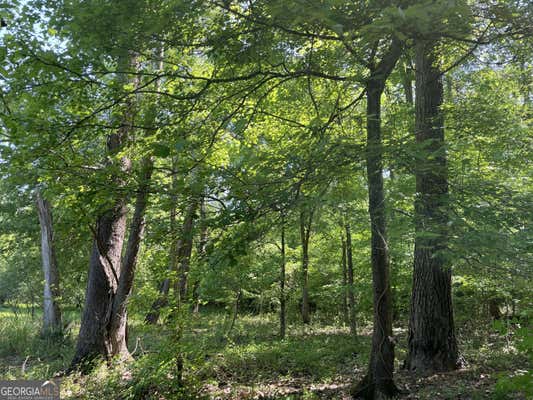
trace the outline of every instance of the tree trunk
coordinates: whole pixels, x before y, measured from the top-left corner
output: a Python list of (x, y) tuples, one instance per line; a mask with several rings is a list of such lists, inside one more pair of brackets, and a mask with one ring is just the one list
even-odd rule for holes
[(440, 108), (442, 104), (443, 92), (442, 77), (434, 51), (436, 42), (419, 41), (415, 46), (416, 58), (416, 142), (424, 148), (419, 155), (415, 166), (416, 182), (415, 220), (416, 228), (413, 280), (408, 345), (408, 354), (405, 365), (409, 370), (424, 374), (439, 371), (448, 371), (458, 368), (458, 350), (455, 336), (451, 290), (451, 270), (446, 259), (448, 221), (448, 190), (446, 154), (444, 138), (444, 120)]
[(120, 354), (127, 358), (130, 357), (127, 347), (126, 325), (127, 323), (127, 301), (132, 289), (137, 259), (144, 229), (144, 221), (145, 211), (148, 205), (149, 189), (149, 185), (153, 169), (153, 160), (149, 157), (144, 159), (141, 168), (139, 184), (133, 218), (131, 222), (129, 236), (124, 259), (123, 259), (117, 292), (113, 304), (111, 323), (109, 330), (109, 336), (112, 347), (112, 354)]
[[(205, 201), (205, 197), (202, 197), (200, 204), (200, 237), (198, 247), (198, 259), (200, 263), (205, 262), (207, 256), (208, 228), (206, 218)], [(200, 298), (200, 279), (201, 278), (197, 277), (193, 285), (192, 296), (192, 305), (194, 314), (199, 312)]]
[(404, 62), (401, 69), (401, 73), (402, 85), (404, 89), (405, 100), (407, 104), (411, 105), (412, 106), (414, 102), (413, 99), (412, 77), (412, 73), (409, 69), (406, 61), (404, 61)]
[[(85, 304), (75, 354), (70, 369), (81, 367), (86, 370), (95, 358), (102, 356), (107, 360), (119, 354), (115, 351), (121, 351), (126, 348), (125, 339), (125, 334), (121, 337), (111, 337), (110, 332), (113, 304), (117, 292), (121, 270), (121, 256), (126, 228), (127, 205), (123, 194), (117, 193), (115, 197), (115, 203), (97, 219), (92, 252), (90, 259), (88, 281), (86, 291)], [(113, 156), (122, 150), (133, 128), (134, 103), (130, 96), (126, 102), (122, 117), (121, 125), (117, 132), (109, 135), (107, 141), (107, 152)], [(123, 156), (120, 162), (120, 168), (123, 173), (129, 173), (131, 166), (130, 160)], [(136, 69), (136, 58), (132, 56), (128, 63), (128, 68)], [(115, 186), (123, 186), (122, 178), (115, 176), (114, 181)], [(123, 59), (118, 65), (125, 64)]]
[[(178, 237), (176, 217), (177, 217), (177, 180), (176, 161), (174, 157), (172, 164), (172, 181), (170, 201), (171, 202), (170, 209), (169, 229), (170, 243), (169, 258), (167, 272), (171, 274), (178, 269), (178, 255), (180, 244)], [(157, 324), (160, 314), (161, 309), (168, 305), (168, 298), (171, 282), (170, 277), (166, 277), (160, 284), (158, 297), (152, 304), (150, 312), (146, 316), (144, 321), (148, 324)]]
[(369, 210), (371, 226), (371, 258), (373, 285), (373, 296), (374, 314), (372, 344), (369, 366), (367, 374), (359, 384), (352, 389), (353, 398), (377, 399), (391, 398), (398, 392), (393, 380), (394, 360), (394, 344), (392, 340), (392, 322), (389, 256), (386, 235), (386, 211), (383, 178), (383, 148), (381, 134), (381, 96), (384, 89), (386, 80), (394, 67), (401, 53), (401, 46), (394, 38), (388, 50), (377, 67), (371, 69), (371, 73), (366, 85), (367, 113), (367, 143), (366, 160), (369, 195)]
[(286, 332), (286, 296), (285, 292), (286, 270), (286, 261), (285, 238), (285, 222), (282, 216), (281, 231), (281, 247), (280, 251), (281, 255), (280, 272), (280, 315), (279, 313), (280, 321), (280, 336), (282, 339), (285, 338)]
[(348, 298), (349, 314), (349, 318), (350, 332), (353, 336), (357, 334), (356, 313), (355, 297), (354, 288), (354, 273), (352, 251), (352, 245), (350, 225), (346, 223), (345, 227), (346, 233), (346, 247), (347, 269)]
[(231, 323), (226, 334), (227, 337), (230, 334), (234, 327), (238, 313), (239, 303), (242, 295), (242, 291), (243, 290), (239, 289), (236, 294), (233, 310)]
[(346, 249), (346, 242), (343, 235), (341, 238), (341, 247), (342, 255), (341, 259), (342, 275), (343, 286), (342, 295), (342, 306), (343, 324), (348, 325), (350, 321), (349, 320), (348, 297), (348, 279), (347, 272)]
[(302, 248), (302, 302), (301, 306), (302, 320), (304, 324), (310, 324), (310, 317), (308, 277), (309, 259), (308, 251), (310, 234), (310, 226), (312, 218), (312, 214), (311, 212), (307, 219), (304, 211), (300, 212), (300, 232)]
[(179, 252), (178, 268), (179, 278), (178, 285), (179, 301), (183, 303), (186, 299), (188, 287), (188, 277), (190, 266), (190, 261), (193, 245), (193, 235), (194, 221), (199, 203), (197, 198), (193, 196), (185, 217), (181, 232), (181, 244)]
[(109, 335), (109, 330), (113, 302), (118, 286), (118, 281), (120, 274), (120, 260), (126, 227), (126, 216), (127, 208), (124, 200), (120, 199), (114, 208), (108, 211), (98, 219), (90, 262), (85, 304), (79, 334), (75, 355), (72, 364), (72, 368), (100, 356), (109, 359), (114, 355), (112, 351), (117, 348), (117, 344), (113, 344)]
[(60, 294), (58, 269), (53, 240), (53, 221), (49, 202), (42, 198), (41, 194), (37, 192), (36, 197), (36, 201), (41, 231), (41, 245), (42, 265), (44, 276), (43, 311), (43, 322), (42, 333), (45, 334), (61, 331), (62, 327), (61, 322), (61, 313), (58, 301)]

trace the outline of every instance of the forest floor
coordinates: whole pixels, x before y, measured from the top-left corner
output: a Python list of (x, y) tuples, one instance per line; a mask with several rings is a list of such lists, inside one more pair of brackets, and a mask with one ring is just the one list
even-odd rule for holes
[[(121, 368), (119, 373), (101, 369), (86, 377), (74, 376), (62, 379), (62, 399), (186, 399), (201, 398), (226, 400), (233, 399), (286, 399), (349, 399), (348, 392), (352, 379), (360, 379), (365, 372), (369, 354), (371, 329), (367, 327), (361, 328), (357, 337), (353, 338), (346, 328), (322, 321), (305, 327), (299, 324), (289, 325), (287, 330), (290, 334), (283, 340), (278, 339), (276, 315), (242, 315), (228, 335), (229, 318), (220, 313), (204, 312), (188, 321), (181, 348), (186, 357), (184, 378), (188, 393), (176, 391), (171, 367), (175, 362), (176, 346), (171, 344), (172, 336), (169, 329), (144, 325), (141, 318), (132, 320), (129, 337), (137, 361), (134, 368)], [(531, 359), (520, 347), (515, 337), (516, 327), (506, 326), (494, 327), (489, 324), (474, 324), (466, 331), (460, 329), (459, 336), (461, 351), (466, 363), (464, 368), (453, 372), (425, 377), (413, 377), (400, 368), (405, 355), (405, 328), (395, 328), (397, 363), (395, 377), (397, 384), (405, 392), (400, 399), (527, 399), (525, 392), (512, 392), (505, 384), (506, 378), (523, 374), (532, 367)], [(72, 322), (63, 338), (40, 338), (38, 315), (33, 320), (27, 312), (14, 314), (12, 310), (0, 308), (0, 379), (47, 379), (66, 368), (72, 356), (77, 325)], [(77, 313), (69, 313), (65, 319), (77, 322)]]

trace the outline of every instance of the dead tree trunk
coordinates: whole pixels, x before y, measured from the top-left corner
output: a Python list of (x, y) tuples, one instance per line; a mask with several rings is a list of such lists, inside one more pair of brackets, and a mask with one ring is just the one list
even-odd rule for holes
[(444, 134), (444, 119), (440, 109), (443, 99), (442, 75), (435, 52), (436, 43), (431, 41), (420, 41), (415, 45), (416, 69), (416, 142), (423, 148), (416, 160), (415, 169), (416, 178), (415, 225), (416, 230), (411, 308), (409, 329), (408, 354), (405, 365), (410, 370), (423, 374), (456, 369), (458, 365), (458, 351), (454, 328), (453, 310), (451, 292), (451, 269), (446, 260), (448, 220), (448, 191), (447, 168)]
[(371, 225), (371, 258), (373, 285), (373, 295), (374, 317), (371, 355), (367, 374), (352, 391), (354, 398), (375, 399), (391, 398), (396, 394), (397, 390), (393, 380), (394, 360), (394, 345), (392, 341), (392, 321), (389, 254), (387, 244), (385, 195), (383, 181), (383, 148), (381, 134), (381, 97), (387, 79), (394, 67), (401, 53), (401, 46), (394, 38), (389, 48), (378, 65), (372, 68), (366, 84), (367, 114), (367, 143), (366, 160), (369, 195), (369, 210)]
[(36, 192), (36, 201), (41, 231), (41, 247), (42, 265), (44, 276), (43, 311), (43, 322), (42, 333), (46, 334), (61, 331), (62, 327), (61, 322), (61, 313), (58, 301), (60, 296), (59, 279), (59, 275), (53, 240), (53, 221), (49, 202), (42, 197), (39, 191)]

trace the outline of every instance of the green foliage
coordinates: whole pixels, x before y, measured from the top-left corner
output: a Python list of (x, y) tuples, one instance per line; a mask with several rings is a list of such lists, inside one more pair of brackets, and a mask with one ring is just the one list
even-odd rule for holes
[[(415, 142), (413, 91), (413, 45), (423, 40), (438, 40), (436, 59), (444, 73), (446, 147), (449, 192), (447, 242), (439, 253), (453, 272), (453, 297), (458, 334), (474, 362), (500, 373), (494, 396), (515, 392), (531, 396), (531, 364), (517, 368), (532, 353), (530, 281), (533, 274), (531, 213), (532, 193), (531, 7), (524, 1), (471, 2), (446, 0), (402, 2), (272, 0), (251, 2), (187, 0), (54, 1), (15, 1), (0, 11), (8, 26), (0, 29), (0, 306), (12, 307), (18, 317), (0, 311), (0, 358), (7, 377), (45, 377), (66, 367), (73, 352), (74, 316), (67, 314), (65, 337), (38, 338), (43, 287), (38, 224), (33, 198), (37, 189), (51, 202), (54, 219), (54, 240), (60, 273), (62, 308), (81, 310), (96, 219), (124, 198), (131, 212), (139, 189), (138, 174), (144, 158), (155, 159), (145, 231), (137, 263), (134, 288), (129, 300), (131, 346), (146, 343), (129, 367), (100, 368), (89, 377), (66, 380), (69, 396), (91, 398), (193, 398), (205, 388), (203, 380), (219, 385), (232, 379), (242, 384), (276, 378), (333, 381), (338, 374), (354, 378), (353, 368), (366, 364), (370, 345), (366, 334), (373, 317), (370, 233), (365, 157), (374, 150), (366, 147), (364, 90), (370, 73), (393, 38), (401, 42), (402, 56), (387, 82), (381, 101), (386, 221), (395, 325), (403, 330), (408, 322), (411, 294), (417, 189), (414, 173), (420, 160), (436, 156)], [(205, 208), (193, 216), (188, 295), (176, 321), (176, 296), (172, 287), (157, 327), (142, 325), (166, 278), (174, 287), (180, 276), (171, 253), (184, 244), (186, 215), (191, 204), (202, 199)], [(308, 283), (313, 312), (311, 327), (301, 327), (302, 251), (300, 215), (306, 218), (310, 230)], [(281, 226), (285, 233), (285, 296), (289, 337), (277, 341), (278, 322), (274, 317), (280, 307)], [(353, 289), (346, 286), (342, 274), (341, 245), (345, 224), (351, 227), (355, 276)], [(349, 288), (355, 292), (357, 322), (363, 333), (356, 341), (345, 332), (342, 299)], [(176, 354), (185, 355), (184, 385), (176, 385)], [(124, 144), (118, 151), (108, 152), (107, 143), (125, 132)], [(501, 310), (503, 320), (492, 326), (490, 304)], [(417, 226), (418, 238), (435, 239), (438, 235)], [(19, 365), (29, 356), (27, 372), (16, 372), (9, 360)], [(464, 388), (453, 386), (442, 396), (456, 398)], [(495, 354), (483, 334), (498, 336)], [(193, 300), (200, 306), (200, 316), (189, 313)], [(303, 388), (302, 398), (316, 398), (314, 390)]]

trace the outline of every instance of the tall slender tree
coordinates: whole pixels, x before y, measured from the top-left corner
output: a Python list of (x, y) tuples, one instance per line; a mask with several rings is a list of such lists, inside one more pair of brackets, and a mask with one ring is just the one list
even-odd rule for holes
[(279, 313), (280, 323), (280, 336), (282, 339), (285, 338), (286, 332), (286, 295), (285, 291), (286, 275), (286, 251), (285, 228), (285, 217), (282, 213), (281, 220), (281, 229), (280, 238), (281, 242), (280, 249), (280, 274), (279, 278), (280, 296), (280, 309)]
[(301, 261), (302, 265), (301, 276), (302, 298), (301, 307), (301, 313), (303, 324), (309, 324), (311, 320), (310, 315), (309, 292), (309, 279), (308, 275), (309, 271), (309, 243), (311, 232), (311, 227), (313, 216), (313, 210), (300, 211), (300, 237), (302, 249)]
[(52, 213), (50, 203), (42, 197), (40, 191), (36, 192), (36, 201), (41, 231), (41, 247), (42, 265), (44, 276), (43, 311), (43, 321), (42, 332), (45, 334), (61, 331), (62, 327), (61, 310), (59, 305), (60, 291), (59, 273), (58, 268), (54, 242)]
[(354, 268), (353, 264), (352, 243), (351, 231), (349, 223), (345, 223), (346, 239), (346, 249), (347, 271), (348, 298), (349, 316), (349, 321), (350, 331), (352, 335), (356, 335), (357, 331), (356, 313), (356, 309), (354, 287)]
[(402, 50), (401, 43), (394, 37), (379, 62), (370, 64), (370, 74), (366, 83), (366, 94), (367, 138), (366, 161), (369, 200), (369, 210), (371, 226), (371, 261), (372, 269), (374, 318), (373, 324), (372, 347), (368, 372), (360, 383), (352, 389), (352, 393), (356, 398), (375, 399), (389, 398), (395, 395), (397, 390), (393, 380), (394, 360), (394, 344), (392, 340), (392, 303), (390, 285), (390, 270), (386, 226), (386, 214), (385, 195), (383, 181), (383, 148), (381, 130), (381, 97), (385, 87), (386, 80), (394, 68)]

